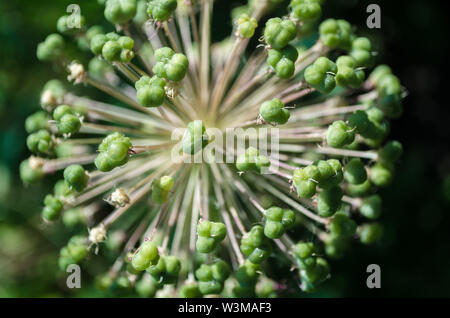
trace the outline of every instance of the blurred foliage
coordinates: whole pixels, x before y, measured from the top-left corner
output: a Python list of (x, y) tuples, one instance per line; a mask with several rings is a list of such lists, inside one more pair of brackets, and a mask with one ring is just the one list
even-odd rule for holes
[[(345, 18), (358, 27), (358, 32), (379, 39), (379, 59), (392, 67), (410, 93), (405, 102), (405, 115), (393, 125), (393, 137), (404, 144), (405, 153), (395, 183), (383, 192), (385, 207), (381, 220), (386, 226), (386, 237), (380, 245), (372, 247), (355, 247), (343, 260), (332, 262), (334, 275), (321, 291), (310, 296), (323, 297), (375, 296), (450, 296), (450, 257), (447, 246), (450, 224), (450, 160), (448, 123), (449, 113), (445, 100), (446, 94), (444, 72), (440, 72), (446, 65), (449, 42), (445, 40), (448, 36), (449, 28), (446, 8), (440, 6), (438, 1), (417, 0), (403, 1), (378, 1), (382, 9), (382, 30), (368, 30), (365, 26), (366, 8), (370, 1), (345, 0), (332, 0), (324, 8), (324, 18), (331, 17)], [(23, 123), (26, 116), (39, 108), (38, 102), (40, 90), (45, 82), (56, 75), (49, 66), (38, 62), (35, 57), (35, 46), (49, 33), (54, 32), (57, 18), (64, 13), (71, 0), (46, 1), (13, 0), (0, 2), (0, 59), (2, 63), (0, 70), (0, 291), (0, 297), (47, 297), (70, 296), (88, 297), (101, 295), (93, 288), (91, 273), (83, 273), (83, 289), (74, 291), (65, 288), (65, 273), (58, 270), (56, 262), (59, 250), (70, 235), (62, 226), (44, 224), (39, 217), (42, 197), (52, 187), (50, 182), (40, 187), (23, 188), (17, 176), (18, 165), (27, 155)], [(77, 0), (90, 25), (104, 21), (102, 7), (92, 0)], [(378, 263), (382, 270), (382, 289), (370, 291), (365, 285), (367, 264)], [(213, 35), (217, 41), (223, 39), (232, 28), (228, 15), (215, 14)], [(226, 12), (244, 1), (216, 0), (215, 12)], [(92, 262), (100, 262), (94, 255)]]

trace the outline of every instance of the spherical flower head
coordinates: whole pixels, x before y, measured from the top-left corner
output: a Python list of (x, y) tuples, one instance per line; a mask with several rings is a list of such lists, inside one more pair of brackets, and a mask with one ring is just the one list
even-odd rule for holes
[(319, 57), (312, 65), (308, 66), (305, 70), (305, 81), (312, 87), (324, 94), (330, 93), (336, 86), (335, 75), (338, 69), (335, 63), (325, 57)]
[(365, 77), (364, 71), (357, 67), (357, 62), (353, 57), (349, 56), (341, 56), (337, 59), (336, 63), (338, 70), (336, 74), (335, 78), (337, 85), (345, 87), (355, 88), (359, 88), (363, 82)]
[(248, 171), (252, 171), (257, 173), (261, 173), (266, 170), (270, 167), (270, 163), (269, 159), (265, 156), (260, 155), (258, 150), (253, 147), (249, 147), (244, 154), (238, 156), (236, 162), (236, 168), (240, 171), (244, 172)]
[(327, 19), (321, 23), (319, 27), (320, 39), (323, 44), (330, 48), (335, 49), (339, 49), (348, 50), (351, 48), (352, 40), (354, 36), (352, 32), (351, 25), (347, 21), (339, 19), (338, 20), (332, 19)]
[(244, 38), (250, 39), (254, 34), (255, 30), (258, 26), (257, 20), (256, 19), (251, 17), (246, 13), (244, 13), (237, 19), (236, 24), (237, 22), (237, 27), (238, 35)]
[(39, 43), (37, 49), (37, 58), (42, 61), (47, 62), (55, 61), (61, 57), (63, 53), (65, 45), (64, 40), (62, 36), (58, 34), (49, 34), (43, 42)]
[(163, 104), (166, 97), (165, 88), (167, 83), (162, 79), (156, 76), (154, 76), (151, 78), (147, 76), (142, 76), (135, 84), (137, 92), (137, 99), (142, 106), (147, 107), (155, 107), (159, 106)]
[(153, 68), (153, 72), (160, 78), (164, 78), (170, 81), (177, 82), (181, 81), (185, 76), (188, 69), (189, 63), (187, 57), (183, 54), (179, 53), (175, 53), (171, 48), (167, 47), (163, 47), (156, 50), (154, 55), (155, 57), (156, 63)]
[(177, 4), (177, 0), (150, 0), (149, 4), (148, 2), (147, 12), (150, 18), (157, 21), (165, 21), (169, 19), (177, 8), (178, 2)]
[(269, 50), (268, 55), (267, 61), (269, 65), (273, 68), (278, 76), (283, 79), (287, 79), (293, 76), (295, 71), (295, 63), (298, 58), (298, 52), (296, 48), (290, 45), (288, 45), (281, 50), (273, 49)]
[(295, 216), (293, 211), (288, 209), (284, 209), (277, 207), (270, 207), (266, 212), (266, 221), (264, 227), (264, 233), (268, 238), (275, 239), (280, 238), (284, 234), (286, 230), (292, 227), (295, 221)]
[(303, 22), (312, 22), (320, 18), (322, 11), (321, 4), (322, 0), (291, 0), (291, 4), (292, 10), (296, 18)]
[(296, 28), (294, 23), (290, 20), (283, 20), (280, 18), (271, 18), (266, 22), (266, 26), (264, 32), (264, 37), (267, 43), (273, 48), (278, 49), (282, 49), (288, 45), (290, 41), (294, 40), (296, 36)]
[(339, 120), (332, 123), (327, 130), (326, 139), (328, 145), (335, 148), (342, 148), (343, 146), (351, 144), (354, 140), (355, 136), (354, 130), (343, 121)]
[(267, 101), (262, 104), (260, 108), (260, 114), (263, 119), (269, 123), (284, 124), (290, 119), (290, 114), (288, 110), (284, 106), (280, 99), (276, 98), (272, 100)]
[(88, 238), (91, 243), (97, 244), (102, 242), (105, 240), (107, 231), (104, 225), (102, 224), (99, 225), (99, 226), (92, 228), (89, 231), (89, 236)]
[(117, 206), (122, 207), (126, 205), (130, 202), (130, 199), (128, 195), (124, 189), (122, 188), (117, 188), (117, 189), (113, 191), (110, 197), (110, 201), (113, 205)]
[(134, 18), (136, 14), (136, 0), (107, 0), (105, 4), (105, 8), (104, 12), (105, 18), (109, 21), (114, 24), (123, 24)]

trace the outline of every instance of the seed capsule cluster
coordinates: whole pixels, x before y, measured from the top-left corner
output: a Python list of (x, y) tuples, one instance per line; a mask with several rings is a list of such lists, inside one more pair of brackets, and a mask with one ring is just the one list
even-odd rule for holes
[[(40, 99), (42, 109), (26, 118), (27, 146), (34, 155), (20, 163), (20, 175), (26, 185), (36, 184), (46, 175), (55, 173), (61, 176), (43, 202), (42, 217), (46, 222), (61, 222), (76, 233), (60, 251), (59, 264), (62, 270), (77, 262), (90, 267), (89, 253), (96, 251), (110, 267), (96, 277), (96, 286), (108, 295), (151, 297), (201, 297), (205, 296), (248, 297), (290, 296), (292, 291), (314, 292), (333, 275), (327, 259), (340, 259), (356, 244), (375, 244), (382, 239), (382, 198), (376, 191), (392, 183), (403, 150), (400, 142), (388, 140), (390, 124), (404, 112), (401, 102), (405, 90), (387, 65), (375, 66), (374, 44), (369, 38), (357, 36), (350, 24), (342, 19), (328, 19), (320, 23), (324, 0), (292, 0), (282, 16), (273, 16), (272, 12), (283, 12), (282, 0), (249, 0), (246, 5), (232, 9), (233, 31), (230, 37), (219, 43), (211, 43), (214, 1), (154, 0), (98, 0), (103, 5), (105, 18), (115, 27), (89, 26), (84, 16), (75, 21), (65, 14), (56, 23), (57, 34), (51, 34), (37, 46), (37, 58), (68, 72), (67, 81), (80, 85), (73, 91), (60, 80), (51, 80), (44, 86)], [(245, 135), (243, 148), (221, 144), (218, 132), (226, 134), (243, 129)], [(94, 98), (79, 93), (87, 85), (103, 92)], [(69, 40), (80, 48), (80, 60), (73, 61)], [(230, 160), (197, 162), (207, 153)], [(266, 130), (278, 132), (266, 139), (260, 133)], [(277, 142), (278, 153), (268, 148)], [(79, 28), (72, 28), (73, 22), (79, 22)]]

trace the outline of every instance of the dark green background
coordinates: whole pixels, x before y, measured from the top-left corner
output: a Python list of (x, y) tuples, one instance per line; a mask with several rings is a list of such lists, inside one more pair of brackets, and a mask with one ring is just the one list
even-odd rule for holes
[[(324, 7), (324, 17), (345, 18), (357, 26), (359, 32), (379, 39), (379, 59), (391, 66), (410, 93), (405, 102), (405, 115), (392, 125), (392, 137), (404, 143), (405, 153), (399, 166), (396, 180), (392, 186), (384, 190), (385, 208), (381, 221), (386, 225), (386, 235), (381, 245), (373, 247), (356, 247), (341, 261), (332, 262), (333, 277), (316, 296), (360, 297), (385, 296), (450, 296), (449, 201), (445, 199), (442, 183), (445, 176), (450, 173), (448, 86), (447, 82), (448, 36), (450, 30), (448, 19), (449, 10), (443, 5), (444, 1), (417, 0), (401, 1), (375, 1), (329, 0)], [(0, 297), (65, 296), (98, 296), (90, 287), (74, 294), (64, 289), (64, 275), (58, 271), (56, 263), (58, 251), (70, 234), (61, 228), (41, 225), (39, 214), (42, 197), (50, 188), (50, 183), (38, 188), (23, 188), (17, 177), (18, 165), (27, 155), (23, 122), (26, 116), (39, 108), (38, 101), (42, 85), (49, 79), (57, 75), (49, 65), (38, 62), (35, 56), (36, 45), (49, 33), (54, 32), (57, 18), (64, 13), (67, 5), (74, 2), (79, 4), (90, 25), (103, 22), (102, 8), (93, 0), (75, 1), (58, 0), (52, 1), (9, 0), (0, 2), (0, 240)], [(228, 15), (222, 14), (243, 1), (216, 0), (214, 21), (213, 35), (218, 41), (227, 35), (232, 27)], [(382, 29), (370, 31), (365, 25), (367, 14), (365, 9), (369, 3), (379, 3), (382, 11)], [(380, 264), (382, 272), (382, 289), (369, 291), (365, 285), (367, 264)]]

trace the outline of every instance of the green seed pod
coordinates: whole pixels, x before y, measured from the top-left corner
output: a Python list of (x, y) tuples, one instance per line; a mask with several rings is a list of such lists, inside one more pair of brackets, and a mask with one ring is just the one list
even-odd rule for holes
[(106, 35), (102, 34), (98, 34), (94, 36), (93, 36), (91, 40), (90, 41), (90, 47), (92, 52), (96, 55), (98, 55), (102, 54), (102, 51), (104, 46), (108, 41), (108, 39)]
[(254, 264), (247, 260), (246, 260), (243, 265), (240, 266), (235, 273), (235, 275), (236, 279), (241, 287), (250, 287), (254, 288), (257, 282), (261, 269), (260, 265)]
[(38, 167), (34, 165), (30, 165), (30, 159), (25, 159), (27, 160), (22, 161), (19, 168), (20, 172), (20, 177), (22, 181), (26, 184), (32, 184), (36, 183), (41, 180), (44, 176), (44, 172), (42, 171), (42, 167)]
[(108, 40), (103, 46), (102, 50), (102, 54), (105, 59), (110, 62), (119, 61), (121, 58), (122, 48), (120, 44), (116, 41)]
[(89, 74), (96, 78), (102, 78), (106, 76), (108, 75), (106, 74), (112, 74), (113, 70), (110, 64), (108, 64), (105, 60), (94, 57), (89, 62), (88, 66)]
[(368, 67), (372, 66), (373, 62), (372, 49), (371, 43), (369, 39), (365, 37), (359, 37), (355, 39), (354, 39), (352, 43), (352, 47), (350, 52), (350, 56), (353, 57), (356, 62), (356, 66), (359, 67)]
[(48, 125), (48, 121), (46, 113), (42, 111), (38, 111), (27, 117), (25, 121), (25, 129), (28, 133), (32, 133), (42, 129), (46, 129)]
[(28, 149), (32, 152), (40, 154), (48, 154), (52, 152), (54, 144), (53, 143), (52, 138), (50, 134), (47, 130), (42, 129), (28, 136), (26, 141)]
[(382, 238), (384, 230), (383, 229), (382, 225), (378, 223), (371, 223), (369, 224), (364, 224), (360, 227), (359, 231), (360, 241), (364, 244), (368, 244), (366, 245), (372, 244), (377, 242)]
[(104, 14), (106, 19), (110, 22), (114, 24), (123, 24), (134, 18), (136, 14), (136, 0), (106, 0)]
[(337, 85), (344, 87), (359, 88), (363, 82), (365, 77), (364, 71), (357, 67), (357, 62), (353, 57), (349, 56), (341, 56), (337, 59), (336, 63), (338, 70), (336, 74), (335, 78)]
[(171, 81), (178, 82), (182, 80), (185, 77), (189, 64), (188, 60), (185, 55), (179, 53), (175, 53), (171, 48), (167, 47), (163, 47), (156, 50), (154, 54), (156, 62), (153, 68), (153, 72), (160, 78), (165, 78)]
[(197, 251), (201, 253), (208, 253), (212, 252), (225, 237), (226, 235), (226, 229), (225, 224), (217, 222), (212, 222), (204, 220), (198, 224), (197, 229), (198, 238), (196, 244)]
[(272, 251), (270, 243), (264, 235), (264, 231), (263, 227), (259, 225), (255, 225), (241, 240), (240, 248), (244, 255), (247, 256), (249, 261), (255, 264), (259, 264), (269, 257)]
[(250, 17), (247, 13), (243, 13), (237, 20), (237, 30), (240, 36), (244, 38), (250, 38), (254, 35), (255, 31), (255, 30), (258, 26), (257, 19)]
[(198, 285), (200, 292), (204, 295), (219, 294), (223, 289), (223, 282), (229, 277), (230, 271), (228, 265), (222, 260), (217, 260), (214, 264), (210, 265), (203, 264), (196, 270), (195, 275), (199, 282)]
[(348, 124), (350, 127), (355, 129), (355, 132), (364, 136), (369, 129), (369, 125), (374, 125), (370, 122), (366, 112), (361, 110), (356, 110), (348, 119)]
[(145, 107), (156, 107), (162, 105), (164, 101), (166, 96), (165, 91), (166, 82), (162, 79), (156, 76), (150, 78), (146, 76), (142, 76), (140, 80), (135, 83), (135, 85), (137, 92), (137, 98), (140, 104)]
[(62, 216), (62, 220), (65, 226), (71, 228), (72, 228), (78, 225), (82, 224), (84, 225), (86, 220), (82, 209), (80, 208), (73, 208), (65, 211), (64, 212)]
[(166, 202), (169, 193), (174, 184), (174, 181), (172, 177), (168, 176), (164, 176), (159, 179), (156, 179), (152, 181), (152, 195), (151, 193), (152, 201), (156, 204), (162, 204)]
[(151, 266), (157, 264), (159, 257), (157, 245), (150, 241), (146, 241), (141, 244), (137, 253), (133, 257), (131, 263), (134, 269), (138, 271), (142, 271), (145, 270)]
[(403, 148), (401, 143), (397, 141), (391, 141), (387, 143), (379, 150), (378, 155), (378, 159), (383, 162), (392, 163), (396, 162), (401, 156), (403, 152)]
[(367, 218), (371, 219), (375, 219), (379, 217), (382, 211), (382, 200), (380, 196), (376, 194), (371, 196), (370, 196), (361, 201), (361, 205), (359, 208), (360, 213)]
[(86, 187), (89, 179), (89, 177), (86, 172), (81, 165), (74, 164), (67, 167), (64, 171), (64, 179), (67, 185), (71, 188), (75, 189), (75, 191), (79, 192), (83, 191)]
[(272, 48), (277, 49), (282, 49), (288, 45), (290, 41), (292, 41), (296, 36), (296, 28), (294, 23), (290, 20), (283, 20), (280, 18), (270, 18), (266, 23), (264, 33), (264, 37), (266, 41)]
[(371, 189), (371, 183), (369, 179), (366, 179), (363, 183), (359, 184), (348, 184), (347, 188), (347, 192), (350, 196), (355, 197), (361, 197), (365, 196), (370, 193)]
[(263, 278), (257, 283), (255, 290), (256, 296), (259, 298), (276, 298), (278, 297), (277, 293), (276, 282), (272, 280), (265, 277), (261, 277)]
[(357, 227), (356, 223), (344, 213), (342, 212), (337, 212), (334, 216), (330, 224), (330, 231), (332, 235), (336, 236), (349, 237), (354, 235)]
[(100, 152), (95, 161), (96, 168), (104, 172), (110, 171), (116, 167), (124, 165), (128, 162), (128, 154), (129, 150), (132, 146), (130, 139), (118, 132), (116, 132), (108, 135), (101, 143), (98, 148), (99, 152)]
[(329, 189), (325, 189), (318, 195), (317, 206), (318, 214), (323, 217), (329, 217), (333, 215), (340, 207), (343, 194), (341, 188), (336, 186)]
[(201, 150), (208, 144), (209, 138), (206, 132), (206, 128), (201, 120), (197, 120), (189, 123), (186, 130), (182, 140), (182, 149), (184, 153), (193, 155)]
[(302, 198), (311, 198), (316, 192), (316, 186), (320, 177), (320, 173), (317, 167), (313, 165), (311, 165), (304, 168), (300, 168), (295, 170), (293, 174), (293, 179), (294, 185), (297, 190), (298, 196)]
[(114, 282), (114, 281), (110, 274), (108, 273), (101, 275), (95, 277), (95, 285), (99, 290), (104, 291), (109, 291)]
[(181, 267), (181, 262), (177, 257), (173, 256), (161, 256), (156, 264), (149, 267), (146, 270), (154, 281), (159, 284), (171, 284), (176, 283)]
[(56, 182), (53, 189), (54, 189), (54, 195), (58, 198), (64, 198), (70, 196), (73, 192), (73, 190), (69, 187), (65, 181), (66, 180), (60, 180)]
[(317, 166), (320, 172), (319, 186), (323, 189), (329, 189), (340, 184), (343, 180), (344, 176), (343, 177), (342, 165), (338, 160), (334, 159), (330, 159), (326, 161), (321, 160), (315, 163)]
[(66, 115), (65, 114), (57, 124), (58, 131), (62, 134), (72, 134), (78, 132), (81, 127), (81, 122), (79, 118), (75, 115), (69, 114)]
[(402, 97), (401, 96), (402, 90), (401, 85), (399, 79), (395, 75), (391, 74), (385, 74), (378, 80), (377, 85), (377, 90), (378, 94), (377, 105), (384, 113), (388, 117), (393, 118), (397, 118), (401, 116), (403, 109), (401, 102)]
[(152, 298), (156, 295), (157, 289), (158, 289), (156, 284), (150, 279), (145, 279), (147, 278), (145, 275), (144, 277), (137, 282), (136, 281), (135, 288), (137, 293), (140, 297), (145, 298)]
[(335, 75), (338, 69), (335, 63), (325, 57), (319, 57), (314, 63), (306, 68), (304, 74), (305, 80), (310, 86), (314, 88), (318, 91), (324, 94), (330, 93), (336, 86)]
[(280, 238), (284, 234), (286, 230), (293, 226), (295, 220), (295, 216), (292, 210), (283, 209), (278, 207), (270, 207), (266, 212), (266, 220), (264, 228), (264, 233), (268, 238), (275, 239)]
[(177, 8), (177, 4), (178, 6), (177, 0), (150, 0), (149, 4), (148, 2), (147, 12), (150, 17), (151, 18), (157, 21), (165, 21), (171, 18), (171, 17)]
[(351, 184), (360, 184), (366, 181), (367, 179), (367, 173), (364, 165), (360, 159), (358, 158), (354, 158), (349, 161), (345, 167), (344, 174), (345, 179)]
[(59, 32), (65, 35), (74, 35), (80, 32), (81, 32), (81, 30), (85, 28), (86, 21), (84, 16), (77, 14), (73, 15), (66, 15), (62, 16), (58, 19), (56, 29), (57, 27), (58, 33)]
[(267, 122), (271, 123), (284, 124), (289, 120), (290, 114), (288, 110), (284, 108), (284, 105), (279, 98), (272, 99), (274, 100), (267, 101), (262, 104), (260, 108), (260, 114), (263, 119)]
[(343, 257), (350, 246), (350, 239), (352, 238), (337, 236), (331, 236), (325, 243), (325, 254), (329, 257), (333, 259), (339, 259)]
[(295, 63), (298, 58), (298, 52), (296, 48), (290, 45), (288, 45), (280, 50), (276, 49), (272, 49), (268, 51), (267, 63), (274, 69), (276, 73), (280, 78), (287, 79), (293, 76), (295, 71)]
[(265, 169), (270, 168), (270, 162), (268, 158), (259, 154), (259, 151), (255, 148), (249, 147), (244, 154), (238, 156), (236, 162), (236, 168), (240, 171), (251, 171), (255, 172), (260, 173)]
[(65, 46), (63, 37), (58, 34), (49, 34), (43, 42), (39, 43), (37, 49), (37, 58), (41, 61), (47, 62), (54, 61), (61, 57), (63, 53), (64, 47)]
[(353, 129), (344, 122), (339, 120), (332, 123), (329, 127), (327, 131), (326, 138), (328, 145), (335, 148), (341, 148), (346, 145), (351, 144), (355, 138), (355, 134)]
[(310, 289), (312, 286), (313, 288), (318, 284), (322, 282), (328, 278), (330, 271), (329, 266), (327, 262), (324, 258), (318, 257), (315, 265), (310, 267), (306, 269), (301, 269), (300, 271), (300, 275), (302, 282), (304, 282), (310, 285)]
[(86, 256), (88, 252), (88, 249), (85, 243), (85, 238), (81, 236), (73, 236), (69, 241), (67, 245), (67, 250), (74, 264), (75, 263), (80, 263)]
[(192, 283), (185, 283), (180, 289), (179, 294), (181, 298), (200, 298), (203, 296), (202, 295), (199, 289), (198, 283), (194, 282), (190, 282)]
[(322, 0), (291, 0), (290, 4), (292, 8), (294, 14), (296, 18), (303, 22), (310, 22), (315, 21), (320, 18), (322, 13), (321, 4)]
[(382, 64), (383, 65), (378, 65), (372, 72), (369, 77), (369, 81), (375, 85), (376, 87), (383, 76), (387, 74), (391, 74), (392, 72), (390, 67), (386, 65)]
[(373, 184), (379, 187), (385, 187), (391, 184), (393, 177), (394, 167), (389, 163), (376, 163), (370, 170), (370, 179)]
[(319, 27), (320, 39), (323, 44), (330, 48), (334, 49), (338, 49), (349, 50), (351, 47), (353, 37), (351, 25), (347, 21), (343, 20), (327, 19), (321, 23)]

